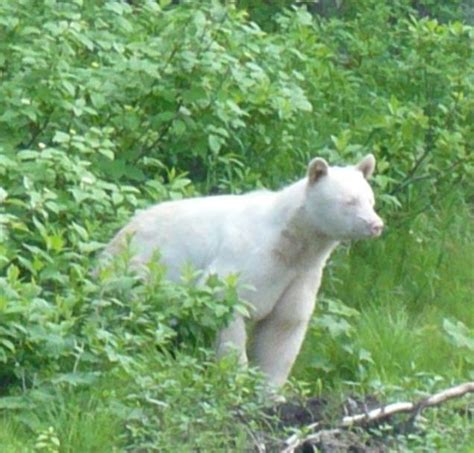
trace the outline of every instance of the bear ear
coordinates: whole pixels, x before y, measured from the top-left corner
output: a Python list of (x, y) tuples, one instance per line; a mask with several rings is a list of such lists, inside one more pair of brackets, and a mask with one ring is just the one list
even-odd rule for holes
[(372, 154), (368, 154), (356, 165), (356, 169), (362, 172), (365, 179), (370, 179), (375, 169), (376, 162), (375, 158)]
[(316, 157), (309, 163), (308, 168), (308, 177), (309, 185), (312, 185), (318, 181), (323, 176), (327, 175), (329, 167), (328, 163), (322, 158)]

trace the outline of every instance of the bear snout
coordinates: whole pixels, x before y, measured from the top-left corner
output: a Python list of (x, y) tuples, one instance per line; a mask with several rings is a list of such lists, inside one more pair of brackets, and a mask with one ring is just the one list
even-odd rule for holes
[(382, 233), (384, 226), (383, 222), (380, 218), (370, 222), (369, 227), (371, 236), (375, 237), (379, 237)]

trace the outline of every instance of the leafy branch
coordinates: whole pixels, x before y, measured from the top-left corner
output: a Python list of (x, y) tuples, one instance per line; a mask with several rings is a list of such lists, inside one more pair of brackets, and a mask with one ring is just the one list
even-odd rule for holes
[(431, 179), (436, 180), (442, 179), (451, 173), (451, 171), (462, 164), (466, 163), (468, 160), (467, 158), (461, 159), (457, 159), (453, 164), (448, 167), (443, 171), (439, 171), (435, 173), (423, 174), (424, 175), (414, 176), (414, 174), (422, 161), (426, 157), (427, 153), (424, 153), (422, 157), (417, 161), (417, 165), (412, 169), (405, 179), (390, 192), (390, 195), (395, 195), (404, 189), (408, 186), (418, 182)]

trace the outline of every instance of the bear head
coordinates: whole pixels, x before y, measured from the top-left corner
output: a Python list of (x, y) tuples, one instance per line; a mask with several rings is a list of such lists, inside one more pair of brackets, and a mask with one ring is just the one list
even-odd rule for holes
[(345, 167), (329, 166), (324, 159), (317, 157), (310, 162), (308, 168), (306, 192), (305, 209), (313, 227), (317, 232), (335, 240), (358, 239), (369, 237), (376, 237), (381, 234), (384, 226), (382, 219), (378, 216), (374, 209), (375, 201), (373, 192), (368, 182), (375, 169), (375, 159), (373, 155), (369, 154), (356, 165)]

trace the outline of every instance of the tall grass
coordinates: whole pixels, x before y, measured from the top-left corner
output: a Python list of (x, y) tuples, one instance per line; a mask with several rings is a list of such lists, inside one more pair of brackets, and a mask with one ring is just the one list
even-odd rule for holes
[(114, 406), (112, 399), (114, 392), (114, 382), (85, 390), (58, 387), (47, 401), (28, 410), (6, 412), (0, 419), (0, 451), (7, 453), (23, 453), (36, 451), (59, 452), (93, 452), (118, 451), (122, 443), (124, 426), (122, 418), (117, 415), (119, 405)]
[[(310, 331), (297, 367), (297, 375), (313, 381), (316, 376), (332, 386), (348, 379), (368, 384), (379, 382), (389, 385), (413, 387), (417, 377), (423, 374), (440, 377), (447, 381), (468, 379), (474, 377), (474, 370), (466, 355), (473, 352), (452, 345), (443, 327), (444, 319), (460, 321), (473, 331), (474, 323), (473, 293), (474, 287), (474, 229), (473, 214), (468, 205), (462, 202), (454, 195), (441, 206), (419, 214), (408, 226), (400, 225), (389, 226), (383, 237), (375, 242), (358, 243), (339, 251), (325, 277), (323, 297), (336, 297), (348, 306), (357, 310), (359, 315), (351, 319), (351, 329), (347, 344), (338, 344), (331, 338), (324, 338), (316, 328)], [(312, 369), (307, 364), (313, 363), (320, 351), (330, 355), (329, 359), (335, 372), (326, 377), (323, 370)], [(361, 364), (356, 351), (368, 351), (371, 359)], [(347, 354), (348, 345), (353, 349)], [(337, 370), (349, 371), (338, 374)], [(316, 317), (322, 314), (317, 310)]]

